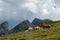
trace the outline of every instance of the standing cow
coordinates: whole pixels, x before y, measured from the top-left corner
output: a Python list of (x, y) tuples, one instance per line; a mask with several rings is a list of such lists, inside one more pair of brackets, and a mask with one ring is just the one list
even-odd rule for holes
[(34, 30), (38, 30), (37, 31), (41, 29), (39, 28), (41, 27), (38, 26), (34, 27)]
[(50, 28), (52, 26), (47, 24), (42, 27), (44, 28)]
[(33, 27), (29, 27), (28, 30), (29, 32), (34, 31)]

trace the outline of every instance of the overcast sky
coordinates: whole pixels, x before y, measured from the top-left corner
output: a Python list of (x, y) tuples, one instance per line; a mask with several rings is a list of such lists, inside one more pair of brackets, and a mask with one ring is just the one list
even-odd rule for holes
[(58, 20), (60, 19), (60, 0), (0, 0), (0, 22), (7, 21), (10, 23), (8, 24), (12, 26), (10, 26), (11, 28), (20, 22), (27, 19), (31, 21), (35, 18), (45, 19)]

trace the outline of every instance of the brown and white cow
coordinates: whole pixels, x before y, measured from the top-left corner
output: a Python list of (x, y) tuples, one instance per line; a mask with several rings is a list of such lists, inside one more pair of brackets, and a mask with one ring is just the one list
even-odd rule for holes
[(38, 26), (34, 27), (34, 30), (38, 30), (37, 31), (41, 29), (39, 28), (41, 27)]

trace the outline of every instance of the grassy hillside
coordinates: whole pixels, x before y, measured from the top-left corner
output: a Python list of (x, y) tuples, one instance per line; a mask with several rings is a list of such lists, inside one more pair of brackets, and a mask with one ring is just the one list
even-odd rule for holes
[(43, 29), (42, 27), (40, 31), (28, 32), (24, 31), (26, 32), (20, 32), (16, 33), (3, 36), (0, 36), (0, 40), (60, 40), (60, 21), (55, 21), (57, 22), (48, 23), (52, 26), (51, 27), (50, 29)]

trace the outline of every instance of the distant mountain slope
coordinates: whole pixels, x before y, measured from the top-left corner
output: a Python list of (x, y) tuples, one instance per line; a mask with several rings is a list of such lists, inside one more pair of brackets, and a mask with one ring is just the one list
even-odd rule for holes
[(41, 20), (37, 18), (35, 18), (32, 22), (32, 24), (36, 25), (35, 26), (43, 24), (43, 20)]
[(13, 32), (17, 32), (21, 31), (26, 30), (30, 27), (35, 26), (27, 20), (25, 20), (23, 21), (16, 26), (15, 25), (15, 29), (14, 27), (10, 32), (12, 31)]
[(43, 20), (36, 18), (32, 21), (32, 24), (36, 25), (35, 26), (48, 23), (51, 22), (52, 22), (52, 20), (46, 19)]
[(20, 23), (16, 26), (15, 25), (15, 29), (14, 27), (13, 29), (8, 32), (10, 33), (19, 32), (24, 30), (24, 31), (28, 29), (30, 27), (37, 26), (43, 24), (50, 22), (51, 22), (53, 21), (48, 19), (42, 20), (41, 20), (37, 18), (35, 18), (32, 22), (32, 23), (28, 21), (30, 20), (25, 20)]
[(0, 36), (8, 34), (8, 23), (9, 22), (5, 21), (4, 22), (0, 24)]
[(60, 21), (54, 21), (56, 22), (47, 23), (51, 25), (51, 28), (49, 29), (42, 29), (44, 28), (40, 29), (40, 31), (36, 32), (38, 31), (30, 32), (20, 32), (16, 33), (3, 36), (0, 36), (0, 40), (10, 40), (14, 39), (19, 40), (60, 40)]

